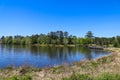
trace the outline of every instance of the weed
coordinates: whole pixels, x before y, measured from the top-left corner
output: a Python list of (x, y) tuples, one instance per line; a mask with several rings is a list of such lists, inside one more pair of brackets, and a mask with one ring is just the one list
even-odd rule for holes
[(73, 73), (71, 77), (70, 75), (70, 78), (62, 78), (62, 80), (93, 80), (89, 75), (85, 74), (77, 74)]
[(108, 73), (104, 73), (101, 75), (96, 77), (95, 80), (120, 80), (120, 75), (118, 74), (112, 74)]

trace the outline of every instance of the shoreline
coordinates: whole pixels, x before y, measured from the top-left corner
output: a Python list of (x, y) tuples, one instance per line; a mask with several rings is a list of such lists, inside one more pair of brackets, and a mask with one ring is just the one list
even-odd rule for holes
[(72, 44), (68, 45), (58, 45), (54, 44), (56, 45), (52, 44), (44, 44), (42, 45), (38, 44), (34, 44), (31, 46), (35, 46), (40, 47), (38, 46), (43, 47), (54, 47), (52, 46), (57, 47), (75, 47), (77, 46)]
[[(119, 74), (120, 72), (120, 48), (105, 48), (104, 50), (110, 51), (110, 55), (101, 57), (93, 60), (84, 60), (79, 62), (75, 62), (70, 66), (69, 66), (66, 64), (55, 66), (51, 68), (50, 67), (42, 68), (38, 68), (30, 67), (29, 65), (25, 65), (21, 67), (17, 68), (7, 67), (9, 68), (0, 69), (0, 78), (4, 77), (9, 78), (13, 77), (14, 76), (27, 76), (29, 75), (32, 79), (33, 80), (40, 80), (38, 79), (47, 80), (60, 80), (65, 77), (66, 77), (70, 78), (69, 77), (74, 74), (86, 74), (84, 75), (89, 74), (91, 76), (95, 75), (96, 76), (101, 75), (103, 73), (108, 73)], [(7, 76), (4, 76), (5, 75)]]
[[(33, 44), (25, 45), (17, 44), (13, 44), (13, 46), (29, 46), (42, 47), (77, 47), (82, 45), (76, 44), (77, 45), (71, 44), (67, 45), (61, 44)], [(0, 45), (9, 45), (7, 44), (1, 44), (0, 42)]]

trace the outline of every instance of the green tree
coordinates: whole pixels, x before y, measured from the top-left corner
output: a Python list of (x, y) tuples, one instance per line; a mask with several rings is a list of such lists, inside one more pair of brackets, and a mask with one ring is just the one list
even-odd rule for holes
[[(85, 36), (86, 38), (90, 39), (90, 44), (94, 43), (93, 42), (93, 37), (94, 37), (92, 32), (90, 31), (88, 31)], [(88, 39), (88, 41), (89, 41), (89, 40)]]
[(68, 40), (69, 39), (65, 38), (63, 40), (64, 45), (67, 45), (68, 44)]
[(24, 43), (27, 45), (33, 44), (32, 43), (31, 37), (27, 36), (25, 38), (26, 42)]
[(116, 47), (120, 47), (120, 40), (119, 42), (120, 38), (119, 36), (116, 36), (116, 37), (113, 42), (113, 46)]
[(13, 44), (17, 44), (17, 45), (21, 43), (21, 39), (24, 37), (18, 35), (16, 36), (14, 36), (13, 43)]
[(65, 38), (68, 38), (69, 33), (67, 32), (65, 32), (63, 33)]
[(26, 38), (24, 38), (26, 37), (22, 38), (20, 43), (22, 44), (20, 45), (25, 45), (26, 43)]
[(29, 38), (31, 38), (31, 44), (37, 44), (38, 36), (40, 35), (37, 34), (35, 35), (33, 35)]
[(5, 37), (3, 35), (0, 40), (0, 43), (5, 44)]
[(86, 38), (90, 38), (90, 39), (94, 37), (92, 32), (90, 31), (88, 31), (85, 36)]
[(77, 43), (77, 38), (78, 37), (74, 36), (72, 38), (72, 42), (75, 46)]
[(5, 43), (8, 44), (12, 44), (12, 36), (9, 36), (5, 37)]

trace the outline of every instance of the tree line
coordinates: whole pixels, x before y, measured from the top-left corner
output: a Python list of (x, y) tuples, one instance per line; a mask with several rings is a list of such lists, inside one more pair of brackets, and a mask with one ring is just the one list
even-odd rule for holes
[(42, 45), (47, 45), (51, 44), (56, 45), (79, 45), (83, 46), (90, 45), (94, 45), (105, 46), (109, 46), (120, 47), (120, 36), (112, 37), (109, 38), (105, 37), (96, 37), (92, 35), (94, 34), (90, 31), (87, 32), (85, 36), (86, 37), (78, 37), (74, 35), (70, 35), (69, 33), (65, 31), (66, 32), (60, 31), (54, 31), (56, 32), (51, 32), (47, 34), (37, 34), (29, 36), (22, 36), (18, 35), (14, 36), (2, 36), (0, 39), (0, 43), (3, 44), (7, 44), (12, 45), (10, 44), (19, 45), (31, 45), (35, 44)]

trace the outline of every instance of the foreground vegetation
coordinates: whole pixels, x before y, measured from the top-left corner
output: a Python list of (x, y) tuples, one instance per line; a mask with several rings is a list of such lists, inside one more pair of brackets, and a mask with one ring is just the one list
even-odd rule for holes
[(55, 66), (51, 68), (49, 66), (45, 68), (42, 68), (44, 69), (30, 67), (29, 65), (25, 64), (24, 66), (17, 68), (12, 67), (10, 66), (5, 69), (0, 69), (0, 80), (120, 80), (120, 49), (118, 48), (107, 48), (104, 50), (108, 50), (111, 51), (111, 55), (105, 57), (101, 57), (101, 58), (89, 61), (90, 60), (84, 60), (79, 62), (75, 62), (70, 66), (66, 64), (64, 64), (60, 66)]
[(108, 73), (104, 73), (100, 75), (95, 77), (89, 75), (83, 74), (74, 74), (68, 78), (62, 78), (62, 80), (120, 80), (120, 74), (116, 74)]

